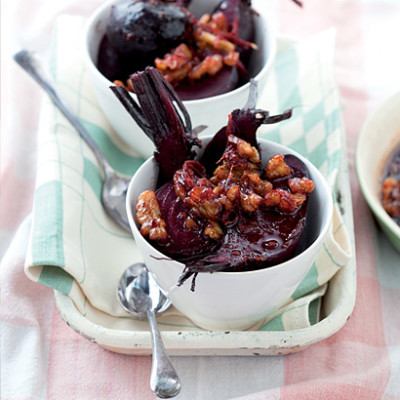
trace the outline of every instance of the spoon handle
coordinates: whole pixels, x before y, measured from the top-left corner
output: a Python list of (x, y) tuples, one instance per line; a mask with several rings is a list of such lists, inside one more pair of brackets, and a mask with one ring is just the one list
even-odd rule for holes
[(157, 324), (155, 314), (153, 310), (148, 310), (147, 315), (149, 322), (152, 335), (153, 349), (152, 369), (151, 372), (150, 387), (154, 394), (161, 398), (172, 398), (179, 394), (181, 387), (181, 382), (164, 347)]
[(41, 86), (51, 99), (56, 106), (78, 132), (87, 145), (91, 148), (105, 173), (110, 167), (108, 161), (106, 160), (96, 142), (92, 138), (79, 120), (69, 109), (60, 97), (52, 84), (45, 78), (46, 74), (43, 69), (36, 54), (33, 53), (26, 50), (22, 50), (14, 55), (14, 60)]

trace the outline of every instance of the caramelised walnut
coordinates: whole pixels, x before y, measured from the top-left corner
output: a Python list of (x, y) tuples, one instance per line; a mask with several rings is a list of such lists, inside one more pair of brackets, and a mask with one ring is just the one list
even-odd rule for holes
[(191, 62), (193, 58), (193, 53), (186, 44), (182, 43), (177, 47), (170, 52), (165, 55), (163, 59), (159, 58), (155, 58), (155, 64), (157, 68), (169, 83), (179, 82), (187, 77), (192, 68)]
[(227, 20), (225, 16), (222, 12), (216, 12), (211, 17), (208, 13), (208, 19), (207, 21), (203, 19), (203, 20), (199, 21), (203, 23), (208, 23), (208, 25), (212, 30), (228, 31), (228, 25)]
[(165, 241), (168, 237), (165, 221), (161, 217), (161, 213), (159, 205), (154, 192), (150, 190), (148, 190), (141, 193), (136, 204), (136, 217), (138, 222), (141, 226), (140, 231), (143, 236), (147, 237), (151, 240), (160, 241)]
[(290, 189), (292, 193), (300, 193), (309, 194), (313, 191), (315, 186), (313, 181), (305, 177), (301, 177), (303, 178), (293, 178), (288, 180), (288, 184)]
[(189, 71), (187, 76), (191, 80), (199, 80), (207, 75), (212, 76), (218, 73), (222, 69), (223, 65), (223, 57), (219, 54), (213, 54), (213, 55), (205, 57), (200, 63), (195, 66)]
[(212, 239), (218, 240), (222, 237), (224, 232), (223, 231), (220, 225), (215, 221), (210, 221), (210, 224), (207, 226), (206, 227), (204, 231), (204, 235), (207, 236)]
[(383, 181), (381, 189), (382, 193), (382, 203), (384, 208), (389, 215), (393, 217), (400, 215), (400, 181), (393, 177), (388, 177)]
[(239, 54), (238, 52), (234, 51), (229, 51), (225, 56), (224, 54), (223, 60), (224, 64), (231, 67), (235, 66), (238, 64), (240, 55)]
[(241, 207), (245, 212), (250, 213), (257, 211), (262, 203), (263, 199), (261, 196), (253, 192), (245, 190), (240, 190), (240, 203)]
[(285, 190), (281, 189), (273, 189), (265, 195), (263, 204), (267, 207), (278, 207), (282, 211), (291, 213), (295, 211), (299, 206), (303, 204), (307, 197), (304, 194), (300, 193), (293, 194)]
[(191, 61), (193, 57), (193, 53), (186, 44), (182, 43), (177, 47), (170, 52), (165, 55), (163, 59), (159, 58), (155, 58), (155, 64), (157, 68), (161, 71), (167, 70), (168, 69), (172, 70), (176, 70), (180, 69), (190, 61)]
[(219, 165), (215, 170), (212, 177), (210, 179), (211, 182), (215, 184), (217, 184), (220, 182), (224, 181), (229, 178), (230, 173), (230, 169), (228, 166), (224, 165)]
[(203, 165), (198, 162), (191, 160), (184, 162), (184, 163), (181, 169), (180, 169), (174, 174), (173, 181), (175, 191), (178, 197), (183, 201), (188, 197), (190, 190), (197, 186), (199, 180), (205, 177), (205, 169)]
[(273, 187), (272, 183), (266, 180), (261, 179), (260, 175), (258, 173), (252, 172), (245, 172), (242, 177), (242, 181), (243, 183), (247, 183), (256, 193), (262, 196), (263, 196), (267, 193), (273, 189)]
[(236, 148), (239, 155), (247, 159), (251, 162), (257, 164), (261, 162), (259, 153), (257, 149), (244, 140), (236, 137), (237, 136), (230, 135), (229, 140), (230, 143), (234, 143), (236, 144)]
[(217, 50), (225, 52), (230, 52), (235, 50), (235, 45), (231, 42), (225, 39), (223, 39), (219, 36), (203, 30), (200, 28), (195, 31), (194, 37), (197, 41), (201, 47), (205, 45)]
[(284, 156), (280, 154), (277, 154), (270, 158), (268, 162), (266, 167), (266, 171), (265, 171), (267, 179), (274, 179), (287, 176), (291, 173), (291, 170), (284, 160)]
[(222, 211), (223, 208), (218, 195), (216, 195), (212, 189), (208, 187), (204, 186), (196, 186), (188, 193), (188, 197), (184, 199), (184, 204), (191, 208), (192, 212), (209, 220), (217, 220), (219, 215)]
[(248, 172), (259, 172), (259, 165), (261, 162), (258, 150), (249, 143), (242, 139), (232, 134), (228, 136), (226, 149), (220, 160), (221, 164), (229, 168), (231, 174), (235, 174), (236, 178), (241, 177), (245, 171)]

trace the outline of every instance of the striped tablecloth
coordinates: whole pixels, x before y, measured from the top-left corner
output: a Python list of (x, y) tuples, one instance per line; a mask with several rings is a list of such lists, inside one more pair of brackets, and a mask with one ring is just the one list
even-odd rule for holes
[[(269, 8), (279, 33), (305, 39), (333, 26), (337, 31), (335, 69), (343, 101), (344, 117), (354, 212), (357, 266), (357, 299), (351, 318), (339, 332), (297, 354), (272, 357), (174, 357), (173, 361), (185, 384), (180, 399), (332, 399), (393, 399), (400, 398), (400, 257), (387, 242), (377, 227), (363, 198), (355, 177), (353, 159), (357, 137), (363, 122), (380, 101), (400, 89), (400, 56), (397, 51), (400, 34), (400, 4), (395, 0), (333, 0), (328, 3), (315, 0), (307, 0), (303, 9), (298, 8), (288, 0), (269, 0), (264, 6)], [(50, 47), (50, 37), (57, 17), (62, 14), (87, 16), (100, 4), (99, 0), (80, 2), (74, 0), (42, 1), (2, 0), (2, 95), (0, 231), (1, 261), (1, 369), (1, 399), (117, 399), (122, 398), (149, 399), (154, 398), (148, 386), (151, 358), (120, 355), (106, 351), (75, 333), (61, 320), (55, 308), (52, 290), (26, 279), (24, 267), (30, 231), (33, 196), (36, 175), (38, 118), (43, 94), (10, 60), (11, 54), (22, 47), (35, 49), (45, 54)]]

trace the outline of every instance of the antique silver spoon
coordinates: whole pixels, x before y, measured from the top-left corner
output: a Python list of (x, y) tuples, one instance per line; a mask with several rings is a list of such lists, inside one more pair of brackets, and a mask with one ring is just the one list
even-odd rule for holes
[(158, 329), (155, 315), (163, 312), (169, 307), (170, 302), (164, 293), (159, 287), (145, 265), (140, 263), (132, 265), (126, 269), (120, 279), (117, 291), (117, 296), (123, 308), (131, 314), (142, 318), (147, 316), (150, 326), (152, 336), (153, 354), (153, 358), (150, 383), (150, 387), (154, 394), (161, 398), (172, 398), (179, 394), (181, 387), (180, 380), (166, 352)]
[(78, 132), (82, 138), (91, 149), (103, 171), (104, 175), (104, 179), (102, 191), (102, 201), (104, 209), (115, 222), (127, 231), (131, 233), (126, 210), (126, 193), (130, 179), (121, 175), (114, 170), (103, 155), (101, 150), (75, 115), (71, 112), (48, 79), (45, 78), (46, 74), (43, 69), (37, 56), (33, 53), (26, 50), (23, 50), (14, 55), (14, 59), (45, 91), (49, 96), (55, 105)]

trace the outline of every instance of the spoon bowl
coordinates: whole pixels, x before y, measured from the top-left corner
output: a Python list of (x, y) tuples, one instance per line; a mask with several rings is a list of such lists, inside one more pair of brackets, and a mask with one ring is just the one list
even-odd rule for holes
[(160, 398), (172, 398), (179, 394), (181, 387), (180, 380), (165, 350), (157, 324), (155, 316), (166, 310), (169, 306), (170, 302), (166, 295), (159, 287), (145, 265), (140, 263), (132, 265), (126, 269), (121, 278), (117, 290), (117, 297), (124, 309), (131, 314), (140, 318), (147, 316), (150, 326), (152, 336), (153, 354), (152, 368), (150, 382), (150, 386), (154, 394)]
[(117, 291), (118, 300), (124, 309), (128, 312), (141, 318), (147, 318), (147, 309), (152, 308), (157, 316), (159, 315), (168, 309), (171, 303), (163, 290), (158, 286), (153, 277), (148, 271), (144, 264), (139, 263), (132, 265), (126, 269), (120, 279)]

